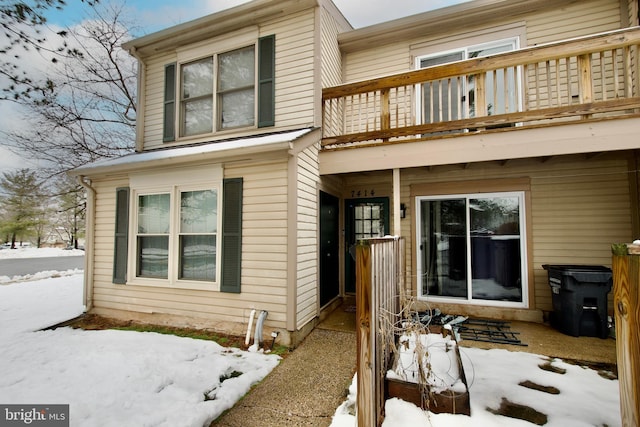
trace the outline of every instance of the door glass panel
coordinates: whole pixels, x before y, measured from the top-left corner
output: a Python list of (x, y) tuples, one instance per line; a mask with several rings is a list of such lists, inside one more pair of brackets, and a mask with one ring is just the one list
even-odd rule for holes
[(515, 303), (524, 303), (526, 285), (523, 275), (525, 263), (523, 258), (524, 236), (522, 226), (522, 193), (494, 193), (484, 195), (452, 196), (448, 198), (430, 198), (418, 199), (420, 220), (419, 229), (419, 271), (421, 278), (420, 296), (428, 296)]
[(366, 202), (354, 207), (354, 219), (355, 241), (375, 237), (381, 237), (385, 235), (384, 222), (384, 214), (382, 204), (376, 203), (370, 203)]
[[(485, 109), (487, 115), (502, 114), (517, 111), (515, 90), (516, 84), (515, 68), (508, 68), (506, 71), (501, 69), (494, 72), (489, 72), (485, 74), (485, 97), (486, 102)], [(505, 42), (504, 44), (475, 47), (470, 49), (468, 53), (468, 58), (479, 58), (506, 52), (513, 51), (515, 47), (513, 42)], [(469, 116), (473, 118), (476, 114), (475, 76), (469, 76), (468, 82)]]
[[(462, 118), (460, 92), (462, 80), (459, 78), (452, 78), (428, 82), (421, 85), (422, 99), (422, 123), (432, 123), (459, 119)], [(433, 57), (420, 59), (420, 68), (425, 68), (457, 61), (464, 59), (464, 52), (460, 51)]]
[(449, 199), (447, 200), (422, 200), (421, 205), (422, 222), (421, 227), (422, 232), (421, 239), (423, 273), (422, 288), (422, 295), (441, 296), (467, 298), (467, 261), (466, 238), (466, 199)]
[(522, 302), (520, 238), (520, 225), (519, 197), (504, 197), (474, 198), (469, 200), (470, 222), (472, 293), (474, 299)]

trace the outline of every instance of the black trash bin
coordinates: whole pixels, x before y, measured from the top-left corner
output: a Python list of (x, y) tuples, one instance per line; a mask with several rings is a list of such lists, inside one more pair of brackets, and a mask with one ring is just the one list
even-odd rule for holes
[(551, 315), (551, 324), (560, 331), (570, 336), (593, 336), (607, 339), (609, 333), (607, 307), (607, 296), (612, 286), (612, 272), (610, 268), (604, 266), (584, 265), (552, 265), (546, 264), (542, 266), (548, 273), (548, 278), (552, 293), (553, 311)]

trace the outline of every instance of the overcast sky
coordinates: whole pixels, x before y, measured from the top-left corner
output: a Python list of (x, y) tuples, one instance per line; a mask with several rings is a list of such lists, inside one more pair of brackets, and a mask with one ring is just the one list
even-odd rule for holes
[[(144, 35), (248, 2), (247, 0), (126, 0), (127, 14), (130, 19), (138, 28), (133, 35), (137, 36)], [(463, 2), (467, 0), (334, 0), (334, 2), (353, 26), (359, 28)], [(87, 17), (86, 5), (78, 0), (67, 0), (68, 5), (61, 11), (50, 11), (47, 16), (50, 25), (63, 27), (77, 24)], [(28, 122), (15, 112), (15, 106), (5, 102), (0, 102), (0, 129), (9, 130), (15, 127), (28, 126)], [(25, 168), (37, 167), (37, 165), (6, 150), (0, 145), (0, 173)], [(109, 0), (101, 0), (104, 4)]]
[[(142, 35), (175, 25), (209, 14), (246, 3), (250, 0), (125, 0), (131, 16), (142, 29)], [(333, 0), (338, 7), (354, 27), (358, 28), (464, 2), (469, 0)], [(69, 0), (68, 5), (61, 12), (49, 13), (49, 22), (64, 25), (71, 25), (82, 20), (86, 13), (82, 3), (78, 0)], [(109, 0), (100, 0), (104, 2)]]

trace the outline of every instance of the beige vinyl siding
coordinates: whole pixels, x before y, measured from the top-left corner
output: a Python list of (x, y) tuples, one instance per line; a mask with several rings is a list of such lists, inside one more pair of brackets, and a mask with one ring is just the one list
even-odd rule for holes
[(341, 84), (342, 82), (342, 56), (337, 41), (337, 35), (339, 32), (338, 24), (335, 20), (325, 8), (321, 8), (321, 56), (322, 60), (321, 65), (322, 69), (321, 74), (321, 84), (323, 88)]
[[(530, 178), (531, 194), (531, 206), (525, 206), (530, 216), (532, 234), (526, 236), (532, 249), (527, 260), (535, 276), (535, 296), (530, 302), (530, 308), (551, 311), (551, 294), (543, 264), (593, 264), (611, 266), (610, 244), (632, 240), (629, 186), (627, 175), (627, 160), (621, 155), (611, 155), (587, 160), (583, 156), (555, 157), (545, 163), (535, 159), (508, 162), (505, 167), (495, 163), (476, 163), (464, 168), (457, 166), (444, 166), (427, 169), (419, 168), (403, 170), (401, 174), (401, 202), (407, 206), (407, 216), (401, 222), (403, 237), (407, 238), (407, 284), (416, 292), (416, 255), (411, 253), (415, 230), (415, 207), (410, 192), (410, 185), (415, 184), (474, 181), (489, 179)], [(363, 175), (351, 175), (346, 177), (346, 188), (354, 188), (379, 186), (387, 171)]]
[[(618, 0), (594, 0), (575, 2), (564, 7), (508, 19), (503, 22), (492, 22), (489, 28), (498, 28), (504, 25), (514, 25), (520, 22), (526, 22), (526, 40), (519, 41), (523, 47), (581, 36), (620, 28), (620, 6)], [(459, 47), (470, 46), (478, 43), (477, 33), (486, 34), (486, 26), (477, 26), (461, 30), (428, 38), (407, 40), (403, 42), (396, 42), (382, 46), (373, 46), (369, 49), (347, 53), (344, 62), (346, 83), (407, 71), (415, 68), (409, 47), (416, 45), (425, 45), (431, 42), (444, 44), (449, 40), (469, 40), (461, 43)]]
[(150, 149), (157, 148), (163, 145), (164, 96), (164, 87), (165, 65), (176, 61), (176, 55), (166, 54), (154, 57), (146, 62), (146, 84), (144, 89), (146, 95), (144, 117), (144, 149)]
[(536, 306), (544, 310), (552, 310), (551, 299), (546, 272), (540, 268), (544, 264), (584, 264), (611, 265), (610, 244), (631, 240), (631, 209), (628, 180), (626, 170), (626, 160), (621, 159), (616, 162), (587, 162), (591, 167), (578, 163), (569, 165), (553, 164), (548, 167), (545, 174), (539, 173), (531, 181), (532, 192), (533, 256), (536, 287)]
[[(267, 128), (266, 131), (275, 131), (284, 128), (291, 129), (313, 125), (314, 110), (313, 91), (315, 74), (314, 65), (315, 50), (314, 45), (314, 8), (268, 22), (259, 27), (259, 36), (276, 35), (275, 79), (276, 105), (275, 128)], [(144, 150), (163, 147), (162, 139), (164, 98), (164, 66), (177, 60), (176, 54), (164, 54), (146, 58), (146, 83), (145, 88), (146, 98), (144, 126)], [(244, 128), (234, 132), (221, 132), (217, 134), (185, 139), (183, 143), (191, 143), (195, 141), (228, 138), (266, 132), (264, 128), (248, 129)], [(215, 43), (211, 43), (211, 53), (218, 53)], [(178, 104), (175, 111), (179, 110)]]
[(532, 46), (544, 43), (608, 31), (620, 28), (620, 5), (618, 0), (581, 1), (573, 3), (562, 8), (535, 14), (527, 18), (527, 27), (528, 45)]
[(266, 326), (284, 329), (286, 316), (286, 245), (287, 217), (286, 203), (287, 163), (283, 162), (250, 166), (234, 166), (225, 169), (225, 177), (244, 177), (243, 219), (242, 282), (242, 292), (238, 294), (186, 289), (176, 289), (158, 286), (115, 285), (111, 283), (112, 277), (113, 248), (114, 236), (115, 188), (129, 185), (126, 179), (120, 180), (98, 181), (94, 184), (97, 191), (96, 204), (96, 263), (94, 289), (94, 306), (98, 311), (121, 310), (148, 313), (167, 314), (188, 318), (196, 318), (205, 323), (215, 324), (222, 322), (246, 323), (251, 308), (269, 311)]
[(414, 68), (411, 62), (409, 50), (409, 42), (378, 46), (369, 50), (347, 54), (345, 60), (345, 82), (350, 82), (373, 78), (407, 71)]
[(639, 10), (640, 6), (637, 0), (627, 0), (628, 8), (627, 6), (628, 16), (628, 26), (635, 26), (639, 25), (640, 17), (640, 12)]
[(313, 124), (314, 116), (314, 80), (315, 76), (314, 63), (315, 50), (314, 41), (315, 15), (313, 8), (262, 25), (260, 29), (260, 36), (276, 34), (276, 56), (275, 60), (276, 76), (275, 80), (276, 96), (276, 126), (280, 128), (288, 128), (301, 127)]
[(318, 307), (318, 221), (318, 186), (319, 176), (318, 153), (318, 144), (316, 143), (302, 151), (297, 157), (297, 235), (296, 284), (297, 294), (296, 321), (296, 327), (300, 328), (317, 316)]

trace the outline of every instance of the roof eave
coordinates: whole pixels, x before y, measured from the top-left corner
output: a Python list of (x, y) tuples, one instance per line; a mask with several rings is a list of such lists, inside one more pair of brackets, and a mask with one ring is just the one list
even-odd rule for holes
[(68, 172), (70, 176), (99, 177), (151, 170), (163, 167), (176, 167), (188, 164), (201, 163), (223, 163), (233, 161), (243, 161), (262, 160), (269, 154), (276, 156), (284, 155), (290, 152), (292, 145), (310, 138), (319, 138), (317, 128), (308, 128), (295, 131), (285, 132), (272, 135), (281, 135), (281, 138), (275, 137), (271, 142), (242, 144), (243, 141), (257, 141), (264, 136), (251, 137), (239, 140), (214, 142), (195, 146), (174, 147), (167, 149), (134, 153), (115, 159), (110, 159), (77, 168)]
[(187, 22), (126, 42), (122, 45), (123, 49), (141, 56), (163, 51), (223, 34), (281, 16), (316, 6), (318, 0), (255, 0), (250, 2)]

